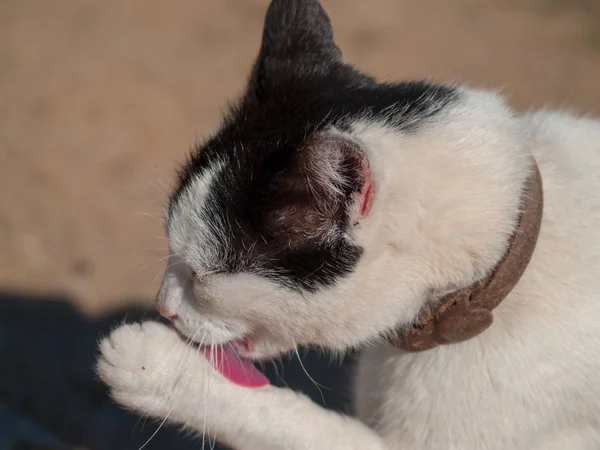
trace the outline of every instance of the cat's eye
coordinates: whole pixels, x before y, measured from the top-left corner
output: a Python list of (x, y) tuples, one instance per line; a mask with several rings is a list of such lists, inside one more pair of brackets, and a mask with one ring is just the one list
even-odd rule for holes
[(217, 275), (224, 274), (227, 272), (224, 270), (220, 269), (203, 272), (199, 275), (197, 271), (192, 269), (190, 269), (191, 277), (194, 281), (201, 281), (207, 277), (213, 275)]

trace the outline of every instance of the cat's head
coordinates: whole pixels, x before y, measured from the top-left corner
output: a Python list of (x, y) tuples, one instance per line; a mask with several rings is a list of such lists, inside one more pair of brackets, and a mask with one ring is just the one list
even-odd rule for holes
[[(506, 200), (501, 195), (495, 207), (486, 193), (466, 203), (457, 199), (495, 175), (494, 186), (514, 182), (520, 175), (485, 165), (459, 188), (455, 177), (463, 177), (461, 161), (476, 167), (479, 153), (454, 155), (457, 147), (476, 145), (463, 136), (479, 126), (483, 135), (488, 125), (477, 112), (472, 113), (460, 90), (423, 83), (379, 84), (346, 63), (334, 41), (329, 19), (317, 0), (274, 0), (267, 13), (262, 44), (245, 93), (211, 137), (192, 152), (169, 203), (166, 226), (171, 254), (157, 303), (183, 333), (197, 341), (221, 343), (247, 336), (250, 343), (247, 356), (266, 357), (300, 344), (313, 344), (342, 349), (370, 339), (414, 317), (430, 292), (470, 282), (494, 264), (515, 218), (519, 189), (505, 188)], [(495, 111), (503, 124), (505, 107), (494, 97), (475, 93)], [(461, 223), (472, 219), (472, 228)]]

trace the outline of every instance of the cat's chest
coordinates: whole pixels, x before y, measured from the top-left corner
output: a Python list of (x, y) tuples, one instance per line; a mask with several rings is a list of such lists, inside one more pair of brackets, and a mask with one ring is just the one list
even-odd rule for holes
[(543, 429), (553, 411), (561, 408), (563, 399), (555, 394), (565, 388), (563, 376), (553, 366), (552, 362), (536, 360), (537, 355), (530, 354), (520, 356), (502, 352), (486, 351), (477, 343), (473, 343), (420, 353), (399, 355), (398, 351), (388, 346), (372, 349), (362, 355), (357, 372), (355, 394), (356, 411), (359, 418), (375, 429), (395, 448), (424, 449), (451, 448), (482, 448), (510, 450), (520, 448), (513, 446), (516, 438), (530, 434), (532, 430)]

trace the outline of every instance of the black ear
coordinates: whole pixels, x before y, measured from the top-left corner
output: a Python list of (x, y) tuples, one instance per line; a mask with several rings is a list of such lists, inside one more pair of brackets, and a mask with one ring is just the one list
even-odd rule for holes
[(296, 73), (325, 71), (333, 64), (342, 63), (342, 55), (333, 38), (333, 31), (330, 20), (318, 0), (272, 0), (266, 15), (261, 48), (250, 78), (249, 94), (258, 98), (264, 96), (269, 89), (270, 78), (277, 76), (286, 78), (287, 73), (295, 71)]
[(350, 216), (350, 209), (365, 182), (363, 163), (364, 154), (359, 145), (344, 137), (328, 134), (321, 134), (310, 137), (294, 152), (277, 152), (265, 159), (263, 165), (274, 169), (274, 175), (264, 190), (253, 203), (260, 205), (260, 210), (263, 215), (261, 223), (268, 239), (288, 248), (300, 247), (312, 239), (319, 239), (334, 229), (346, 229)]
[(341, 52), (334, 43), (332, 26), (327, 14), (320, 4), (318, 0), (273, 0), (268, 9), (265, 20), (261, 52), (262, 56), (281, 59), (296, 58), (320, 58), (341, 59)]

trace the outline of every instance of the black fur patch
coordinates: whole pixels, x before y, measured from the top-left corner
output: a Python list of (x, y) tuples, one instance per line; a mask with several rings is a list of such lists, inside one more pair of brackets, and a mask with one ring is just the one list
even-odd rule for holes
[[(225, 120), (218, 134), (194, 150), (180, 174), (179, 184), (170, 200), (168, 226), (179, 198), (191, 186), (194, 176), (200, 175), (218, 160), (224, 162), (226, 168), (217, 177), (206, 203), (212, 227), (224, 228), (227, 242), (220, 242), (222, 266), (216, 269), (230, 272), (251, 271), (276, 280), (291, 288), (310, 291), (333, 284), (340, 277), (352, 272), (363, 250), (349, 241), (345, 232), (349, 226), (348, 206), (357, 183), (350, 179), (338, 195), (321, 195), (303, 181), (310, 168), (319, 164), (320, 152), (326, 150), (313, 140), (319, 132), (331, 126), (344, 130), (353, 119), (365, 117), (386, 122), (405, 132), (412, 132), (429, 118), (457, 99), (459, 94), (452, 88), (420, 82), (381, 85), (344, 62), (335, 43), (329, 19), (317, 0), (274, 0), (267, 13), (261, 49), (251, 74), (247, 92)], [(324, 222), (337, 232), (317, 235), (310, 230), (320, 230)], [(354, 172), (346, 168), (345, 177)], [(349, 155), (349, 166), (355, 163)]]

